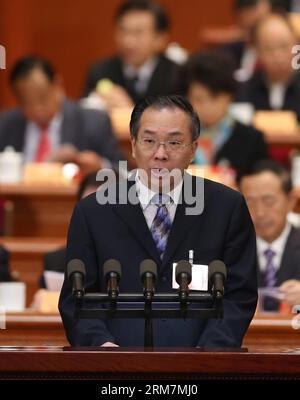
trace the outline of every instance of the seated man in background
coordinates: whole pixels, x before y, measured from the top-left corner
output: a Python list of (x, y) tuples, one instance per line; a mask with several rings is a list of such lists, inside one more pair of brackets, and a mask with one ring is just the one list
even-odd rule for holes
[(247, 170), (252, 164), (261, 159), (268, 158), (268, 149), (262, 133), (253, 128), (235, 120), (231, 115), (229, 111), (230, 104), (235, 94), (236, 87), (236, 83), (233, 76), (233, 65), (228, 57), (224, 54), (220, 54), (216, 52), (203, 52), (192, 55), (183, 70), (182, 79), (183, 89), (194, 108), (197, 112), (203, 125), (203, 129), (195, 159), (195, 164), (221, 164), (235, 169), (238, 175)]
[(61, 80), (47, 60), (36, 56), (29, 56), (19, 60), (13, 68), (10, 75), (11, 84), (19, 106), (15, 109), (0, 113), (0, 151), (4, 150), (9, 145), (19, 152), (23, 152), (25, 162), (41, 162), (45, 161), (74, 162), (86, 173), (97, 170), (112, 163), (116, 163), (121, 157), (116, 139), (113, 134), (108, 116), (104, 111), (85, 110), (65, 97)]
[[(300, 300), (300, 230), (292, 226), (287, 219), (288, 213), (293, 209), (294, 203), (294, 199), (291, 193), (292, 189), (292, 185), (290, 176), (287, 170), (282, 166), (274, 161), (268, 160), (259, 162), (245, 175), (241, 178), (239, 183), (241, 191), (245, 198), (255, 227), (257, 238), (258, 285), (260, 287), (270, 288), (279, 287), (280, 292), (284, 295), (284, 300), (290, 304), (297, 304)], [(266, 298), (264, 302), (264, 308), (267, 310), (278, 310), (279, 302), (273, 299)]]
[(250, 79), (242, 85), (237, 95), (237, 100), (251, 103), (256, 110), (285, 110), (294, 111), (300, 120), (300, 74), (293, 66), (292, 60), (295, 55), (292, 50), (296, 42), (296, 35), (288, 19), (282, 14), (270, 14), (261, 20), (257, 25), (254, 32), (254, 41), (258, 56), (260, 67)]
[(131, 107), (138, 100), (146, 96), (160, 94), (171, 94), (174, 87), (177, 69), (177, 65), (162, 54), (167, 44), (169, 24), (168, 17), (161, 6), (149, 0), (128, 0), (121, 4), (115, 15), (116, 31), (115, 36), (117, 55), (108, 59), (99, 61), (90, 68), (85, 85), (84, 96), (88, 95), (96, 89), (98, 82), (104, 79), (111, 81), (114, 85), (99, 85), (98, 88), (105, 107), (109, 108), (120, 107)]
[(237, 25), (241, 32), (241, 36), (240, 40), (233, 41), (222, 46), (221, 49), (228, 53), (232, 56), (235, 63), (235, 67), (237, 72), (236, 76), (238, 80), (244, 81), (250, 77), (254, 71), (256, 67), (257, 58), (256, 51), (252, 42), (251, 34), (254, 27), (257, 22), (271, 11), (271, 4), (270, 0), (234, 0), (233, 10), (235, 15)]

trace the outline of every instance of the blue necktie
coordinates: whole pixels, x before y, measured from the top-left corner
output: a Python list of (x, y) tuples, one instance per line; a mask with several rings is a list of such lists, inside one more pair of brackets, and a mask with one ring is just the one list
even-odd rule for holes
[(162, 260), (166, 247), (169, 234), (172, 224), (166, 205), (170, 200), (170, 196), (161, 194), (157, 194), (152, 197), (151, 203), (157, 205), (157, 212), (154, 219), (150, 229), (152, 236), (157, 248)]
[(270, 288), (275, 286), (276, 282), (276, 270), (275, 268), (273, 259), (275, 255), (275, 252), (271, 249), (269, 248), (264, 251), (264, 253), (266, 260), (266, 266), (264, 278), (265, 282), (265, 287), (266, 287)]

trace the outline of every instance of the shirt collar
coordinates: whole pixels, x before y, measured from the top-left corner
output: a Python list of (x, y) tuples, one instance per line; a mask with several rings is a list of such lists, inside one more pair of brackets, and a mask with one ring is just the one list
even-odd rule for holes
[[(48, 131), (51, 129), (55, 129), (60, 127), (62, 123), (63, 117), (63, 115), (61, 111), (59, 111), (59, 112), (55, 114), (53, 118), (49, 121), (48, 126)], [(28, 121), (28, 126), (33, 127), (36, 129), (40, 130), (41, 128), (37, 123), (31, 120)]]
[(270, 248), (274, 251), (276, 255), (280, 256), (283, 254), (287, 239), (290, 233), (291, 229), (291, 223), (287, 222), (284, 229), (279, 237), (276, 239), (271, 243), (269, 243), (257, 236), (257, 252), (260, 257), (264, 254), (264, 251)]
[(158, 62), (158, 58), (156, 57), (152, 57), (152, 58), (148, 60), (138, 68), (136, 68), (131, 65), (127, 64), (123, 66), (123, 72), (124, 76), (128, 78), (132, 78), (135, 76), (137, 76), (139, 80), (146, 80), (144, 81), (150, 80), (151, 77), (155, 68), (156, 68)]
[[(144, 211), (147, 208), (150, 203), (151, 200), (156, 193), (143, 184), (139, 176), (138, 171), (135, 178), (135, 179), (138, 197), (141, 205)], [(171, 198), (171, 203), (177, 205), (179, 202), (182, 189), (183, 182), (182, 178), (181, 180), (177, 186), (172, 189), (169, 193), (165, 193)]]

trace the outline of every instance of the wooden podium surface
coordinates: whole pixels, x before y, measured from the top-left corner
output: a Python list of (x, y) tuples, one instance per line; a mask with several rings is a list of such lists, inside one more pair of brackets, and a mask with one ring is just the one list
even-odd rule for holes
[(144, 379), (156, 379), (160, 378), (177, 379), (200, 379), (215, 378), (230, 379), (234, 378), (247, 379), (261, 378), (266, 379), (279, 378), (289, 378), (300, 379), (300, 351), (287, 348), (278, 348), (254, 349), (250, 352), (244, 351), (223, 350), (215, 351), (205, 351), (201, 349), (159, 349), (144, 351), (143, 349), (119, 348), (103, 349), (99, 348), (65, 349), (58, 347), (51, 347), (27, 348), (17, 347), (15, 348), (0, 348), (0, 379), (14, 378), (21, 379), (33, 378), (38, 379), (107, 379), (111, 378)]

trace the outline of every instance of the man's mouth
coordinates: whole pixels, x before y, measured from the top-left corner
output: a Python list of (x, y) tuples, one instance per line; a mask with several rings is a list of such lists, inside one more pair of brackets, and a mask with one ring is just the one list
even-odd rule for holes
[(163, 178), (169, 175), (169, 170), (165, 168), (152, 168), (151, 171), (151, 175), (157, 178)]

